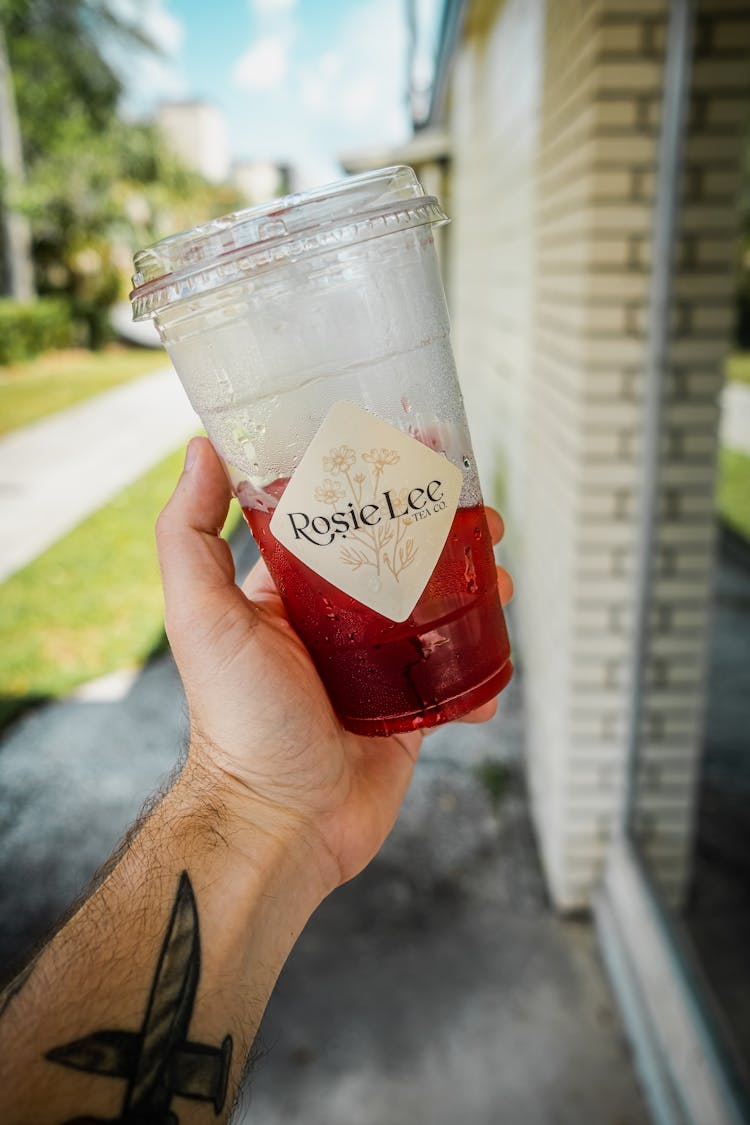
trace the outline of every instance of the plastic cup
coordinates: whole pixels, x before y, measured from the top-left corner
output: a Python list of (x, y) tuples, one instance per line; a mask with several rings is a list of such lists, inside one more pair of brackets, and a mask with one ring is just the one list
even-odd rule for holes
[(508, 638), (497, 589), (494, 559), (449, 337), (449, 322), (431, 228), (447, 221), (435, 198), (426, 196), (411, 168), (394, 166), (227, 216), (167, 239), (136, 254), (132, 298), (135, 320), (152, 317), (185, 389), (225, 467), (249, 525), (282, 596), (291, 621), (307, 647), (343, 726), (361, 734), (384, 735), (452, 720), (496, 696), (512, 674)]

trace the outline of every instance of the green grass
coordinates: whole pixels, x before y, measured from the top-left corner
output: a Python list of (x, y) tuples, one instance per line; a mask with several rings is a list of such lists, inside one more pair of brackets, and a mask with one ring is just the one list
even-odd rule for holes
[(105, 390), (165, 365), (168, 361), (162, 352), (142, 348), (114, 345), (99, 352), (91, 352), (81, 349), (68, 349), (43, 355), (22, 363), (0, 367), (0, 434), (9, 432), (56, 411), (63, 409)]
[(717, 504), (721, 516), (727, 524), (750, 542), (750, 456), (741, 452), (725, 448), (720, 453)]
[(727, 358), (725, 371), (727, 380), (731, 382), (739, 382), (750, 386), (750, 353), (736, 353), (731, 355)]
[[(0, 587), (0, 727), (40, 699), (62, 696), (83, 682), (118, 669), (138, 666), (163, 645), (163, 607), (153, 528), (158, 513), (171, 492), (182, 468), (183, 449), (176, 451)], [(226, 531), (230, 531), (241, 517), (237, 506), (233, 505)]]

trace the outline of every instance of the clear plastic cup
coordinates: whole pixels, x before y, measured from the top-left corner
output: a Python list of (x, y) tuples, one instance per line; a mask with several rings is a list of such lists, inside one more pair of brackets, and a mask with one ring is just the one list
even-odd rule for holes
[(152, 317), (187, 393), (225, 467), (257, 543), (344, 726), (362, 734), (383, 735), (452, 720), (492, 698), (507, 684), (512, 672), (507, 633), (498, 596), (493, 555), (449, 337), (449, 322), (431, 228), (447, 220), (434, 197), (427, 197), (410, 167), (386, 168), (225, 217), (160, 242), (136, 255), (132, 298), (135, 320)]

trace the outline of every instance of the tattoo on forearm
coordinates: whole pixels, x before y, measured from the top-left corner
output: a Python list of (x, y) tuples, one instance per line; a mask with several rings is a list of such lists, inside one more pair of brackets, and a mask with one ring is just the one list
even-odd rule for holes
[[(217, 1115), (225, 1102), (232, 1052), (232, 1037), (227, 1035), (220, 1047), (188, 1041), (187, 1034), (196, 995), (200, 969), (200, 947), (197, 911), (192, 887), (187, 873), (183, 871), (153, 981), (145, 1016), (139, 1032), (102, 1030), (49, 1051), (45, 1058), (68, 1067), (112, 1078), (126, 1078), (127, 1086), (120, 1117), (106, 1120), (108, 1125), (178, 1125), (180, 1119), (169, 1109), (175, 1096), (212, 1102)], [(102, 1125), (105, 1119), (84, 1116), (73, 1119), (65, 1125)]]

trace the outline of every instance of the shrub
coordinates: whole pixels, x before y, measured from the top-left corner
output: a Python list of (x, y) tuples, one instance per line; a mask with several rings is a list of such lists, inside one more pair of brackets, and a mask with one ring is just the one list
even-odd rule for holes
[(69, 304), (63, 298), (43, 297), (28, 303), (20, 303), (10, 299), (0, 299), (0, 365), (18, 362), (48, 350), (68, 346), (73, 342), (73, 323)]

